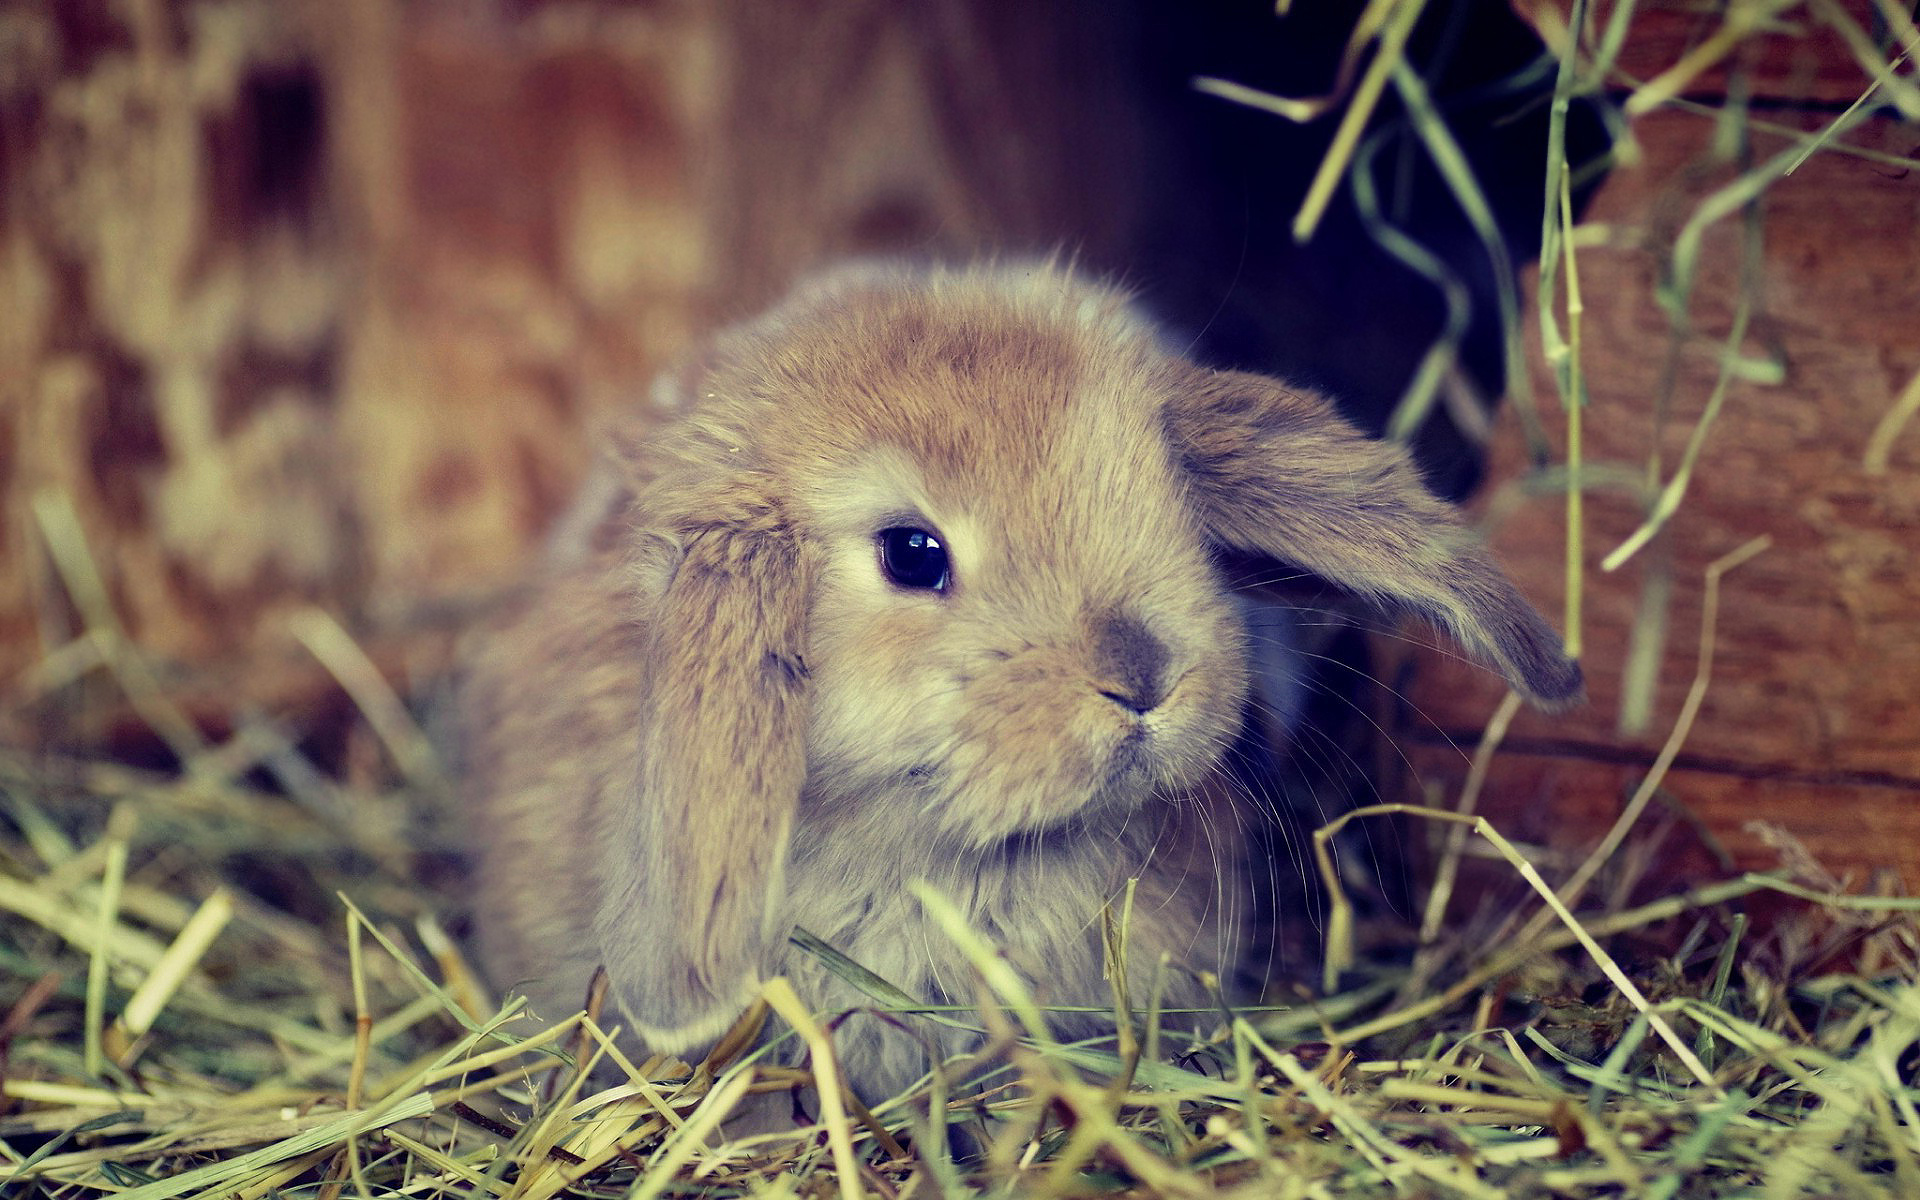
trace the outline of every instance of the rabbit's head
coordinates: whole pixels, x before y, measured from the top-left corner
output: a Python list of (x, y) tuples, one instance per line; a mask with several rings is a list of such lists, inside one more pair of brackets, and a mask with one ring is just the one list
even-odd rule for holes
[(924, 846), (963, 854), (1022, 837), (1073, 832), (1194, 786), (1216, 768), (1238, 728), (1248, 688), (1243, 618), (1214, 559), (1223, 553), (1280, 560), (1433, 620), (1534, 699), (1571, 699), (1581, 679), (1552, 632), (1420, 480), (1401, 449), (1362, 437), (1321, 400), (1260, 376), (1204, 371), (1168, 352), (1122, 295), (1047, 264), (944, 271), (858, 269), (815, 285), (766, 318), (722, 337), (685, 381), (682, 412), (627, 452), (633, 614), (647, 658), (638, 779), (604, 821), (608, 874), (596, 926), (610, 974), (644, 1037), (663, 1050), (710, 1038), (739, 1010), (782, 939), (783, 869), (793, 825), (829, 813), (839, 829), (914, 829)]

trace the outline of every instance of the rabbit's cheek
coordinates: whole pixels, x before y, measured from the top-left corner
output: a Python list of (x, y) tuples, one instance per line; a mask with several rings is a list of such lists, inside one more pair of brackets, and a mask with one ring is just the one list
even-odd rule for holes
[(1100, 790), (1086, 781), (1100, 778), (1095, 757), (1083, 748), (1057, 743), (1033, 752), (1004, 752), (993, 749), (993, 741), (965, 737), (944, 764), (939, 819), (948, 830), (976, 846), (988, 846), (1022, 833), (1034, 832), (1065, 824), (1084, 811)]
[(938, 758), (949, 743), (961, 709), (961, 686), (942, 670), (889, 671), (883, 667), (863, 671), (834, 669), (816, 672), (809, 719), (808, 750), (815, 770), (825, 769), (872, 787), (876, 781), (900, 777)]

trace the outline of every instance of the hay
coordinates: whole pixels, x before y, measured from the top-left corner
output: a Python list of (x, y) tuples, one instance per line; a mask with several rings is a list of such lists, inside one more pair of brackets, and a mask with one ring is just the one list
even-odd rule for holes
[[(1336, 983), (1322, 999), (1225, 1013), (1202, 1041), (1154, 1027), (1148, 998), (1120, 999), (1114, 1037), (1062, 1046), (1048, 1038), (1043, 1012), (987, 946), (955, 924), (980, 970), (984, 1010), (941, 1014), (988, 1033), (984, 1084), (936, 1078), (870, 1113), (839, 1096), (823, 1027), (780, 983), (767, 989), (776, 1028), (793, 1028), (813, 1052), (805, 1072), (738, 1060), (744, 1035), (703, 1063), (630, 1062), (583, 1016), (536, 1035), (512, 1006), (495, 1012), (433, 917), (458, 903), (419, 884), (411, 857), (238, 778), (245, 771), (156, 773), (0, 755), (7, 832), (0, 892), (8, 933), (0, 961), (12, 1007), (0, 1025), (6, 1055), (0, 1172), (47, 1196), (672, 1194), (963, 1195), (1012, 1188), (1021, 1195), (1151, 1194), (1374, 1195), (1385, 1185), (1463, 1195), (1912, 1195), (1919, 1186), (1920, 929), (1914, 900), (1832, 895), (1780, 875), (1752, 875), (1630, 908), (1573, 912), (1493, 829), (1478, 829), (1553, 908), (1550, 921), (1456, 924), (1399, 966), (1372, 964), (1335, 946)], [(789, 1090), (815, 1121), (787, 1133), (729, 1140), (719, 1123), (752, 1090)], [(1749, 932), (1738, 902), (1769, 892), (1809, 901), (1760, 937)], [(588, 1088), (576, 1064), (615, 1060), (621, 1086)], [(401, 789), (376, 798), (429, 818), (439, 801)], [(963, 1128), (985, 1152), (956, 1162), (940, 1125)]]
[[(1044, 1011), (976, 934), (948, 923), (979, 969), (978, 1010), (925, 1010), (803, 932), (795, 939), (888, 1011), (978, 1027), (986, 1048), (871, 1111), (838, 1089), (827, 1028), (780, 982), (704, 1062), (633, 1061), (584, 1013), (549, 1029), (487, 999), (441, 922), (458, 920), (444, 778), (411, 716), (337, 624), (313, 613), (297, 634), (349, 694), (390, 762), (349, 782), (320, 767), (274, 722), (243, 712), (217, 743), (183, 715), (113, 616), (70, 509), (50, 496), (35, 506), (41, 534), (87, 632), (49, 654), (28, 690), (47, 694), (104, 671), (178, 762), (152, 771), (104, 760), (0, 752), (0, 1002), (0, 1176), (9, 1196), (667, 1196), (1211, 1195), (1722, 1196), (1920, 1196), (1920, 901), (1849, 893), (1779, 835), (1786, 871), (1740, 876), (1675, 895), (1642, 876), (1655, 832), (1641, 824), (1710, 687), (1716, 581), (1758, 548), (1741, 547), (1710, 571), (1695, 683), (1659, 759), (1602, 845), (1574, 868), (1543, 869), (1473, 812), (1513, 703), (1490, 723), (1464, 792), (1450, 811), (1388, 804), (1350, 814), (1317, 836), (1332, 900), (1324, 991), (1263, 1009), (1225, 1009), (1202, 1039), (1163, 1028), (1157, 998), (1115, 994), (1112, 1036), (1063, 1046), (1048, 1035)], [(1323, 849), (1339, 823), (1408, 813), (1439, 831), (1440, 867), (1420, 938), (1400, 956), (1367, 954)], [(1556, 123), (1539, 299), (1542, 346), (1570, 415), (1582, 408), (1581, 295), (1563, 125)], [(1367, 57), (1359, 48), (1341, 75), (1361, 100), (1324, 178), (1365, 162), (1364, 111), (1392, 84), (1464, 207), (1477, 190), (1421, 82), (1389, 53)], [(1664, 295), (1679, 337), (1700, 230), (1739, 213), (1758, 231), (1756, 200), (1809, 151), (1844, 152), (1850, 112), (1727, 183), (1682, 231)], [(1555, 106), (1605, 81), (1633, 11), (1621, 3), (1594, 29), (1580, 2), (1566, 24), (1544, 7), (1532, 13), (1560, 55)], [(1633, 555), (1685, 502), (1726, 380), (1755, 368), (1740, 357), (1744, 307), (1720, 353), (1722, 380), (1671, 475), (1656, 460), (1643, 482), (1648, 522), (1608, 563)], [(1721, 31), (1656, 79), (1631, 82), (1628, 113), (1693, 104), (1681, 95), (1781, 6), (1733, 5)], [(1621, 483), (1620, 471), (1583, 463), (1577, 443), (1521, 486), (1567, 495), (1570, 635), (1580, 636), (1582, 491)], [(1523, 879), (1538, 904), (1442, 920), (1464, 874)], [(730, 1137), (723, 1120), (752, 1093), (791, 1093), (801, 1122), (779, 1134)], [(806, 1046), (806, 1069), (776, 1067), (749, 1049), (762, 1019)], [(1397, 46), (1420, 6), (1376, 2), (1359, 35)], [(1443, 340), (1396, 423), (1410, 429), (1438, 393), (1451, 349)], [(1891, 57), (1865, 67), (1873, 85), (1912, 117), (1912, 76)], [(1808, 19), (1846, 23), (1850, 47), (1865, 37), (1837, 5), (1816, 4)], [(1125, 955), (1125, 906), (1108, 915), (1110, 953)], [(1915, 410), (1918, 384), (1888, 416), (1886, 441)], [(1885, 5), (1898, 45), (1912, 41), (1912, 23)], [(1330, 184), (1320, 184), (1298, 224), (1310, 230)], [(1268, 103), (1287, 117), (1326, 107)]]

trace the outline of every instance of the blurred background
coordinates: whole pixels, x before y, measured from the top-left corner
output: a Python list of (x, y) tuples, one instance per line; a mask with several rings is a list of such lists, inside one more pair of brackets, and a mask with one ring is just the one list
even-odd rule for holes
[[(1695, 682), (1706, 565), (1763, 533), (1772, 546), (1724, 582), (1710, 689), (1662, 777), (1659, 815), (1692, 871), (1780, 862), (1920, 877), (1920, 429), (1902, 423), (1920, 404), (1920, 144), (1909, 6), (1874, 0), (1790, 4), (1399, 2), (740, 0), (60, 0), (0, 8), (0, 738), (17, 747), (166, 764), (262, 720), (349, 772), (358, 702), (311, 630), (323, 612), (403, 695), (430, 692), (459, 630), (518, 576), (593, 456), (597, 419), (632, 404), (708, 331), (763, 307), (806, 271), (853, 253), (942, 258), (1068, 250), (1088, 269), (1117, 276), (1203, 362), (1278, 372), (1331, 393), (1368, 428), (1410, 438), (1435, 490), (1473, 503), (1526, 592), (1553, 614), (1573, 587), (1592, 702), (1572, 716), (1521, 715), (1492, 764), (1482, 804), (1508, 832), (1548, 847), (1591, 840), (1649, 775)], [(1339, 683), (1325, 720), (1390, 730), (1351, 762), (1373, 796), (1453, 801), (1501, 694), (1498, 681), (1414, 645), (1332, 646), (1393, 687), (1362, 695)], [(1568, 568), (1566, 395), (1585, 396), (1582, 534)], [(1644, 525), (1647, 532), (1615, 571), (1602, 563)], [(1539, 295), (1542, 231), (1558, 278)]]

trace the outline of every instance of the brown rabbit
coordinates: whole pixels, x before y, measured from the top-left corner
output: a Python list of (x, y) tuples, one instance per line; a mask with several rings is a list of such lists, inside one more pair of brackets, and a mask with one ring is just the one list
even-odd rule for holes
[[(623, 1016), (651, 1049), (682, 1052), (720, 1034), (772, 973), (785, 973), (822, 1008), (865, 1002), (787, 940), (800, 925), (930, 1004), (974, 997), (965, 962), (922, 911), (909, 885), (923, 879), (953, 898), (1052, 1004), (1104, 1006), (1099, 910), (1132, 877), (1140, 880), (1129, 937), (1139, 993), (1162, 954), (1226, 977), (1244, 948), (1243, 823), (1222, 761), (1248, 703), (1248, 643), (1241, 609), (1215, 560), (1222, 553), (1290, 562), (1378, 602), (1424, 614), (1537, 701), (1568, 701), (1582, 683), (1555, 636), (1393, 446), (1362, 437), (1318, 398), (1257, 375), (1202, 370), (1170, 353), (1122, 294), (1047, 263), (953, 269), (861, 268), (810, 285), (769, 316), (719, 337), (664, 429), (617, 452), (617, 486), (603, 489), (581, 551), (478, 648), (462, 690), (464, 766), (479, 842), (478, 904), (483, 954), (497, 984), (525, 986), (551, 1017), (580, 1004), (595, 964), (606, 965)], [(950, 1032), (922, 1039), (858, 1018), (836, 1034), (842, 1065), (863, 1096), (889, 1095), (927, 1068), (925, 1045), (960, 1049)], [(1170, 1002), (1204, 1001), (1188, 984)]]

